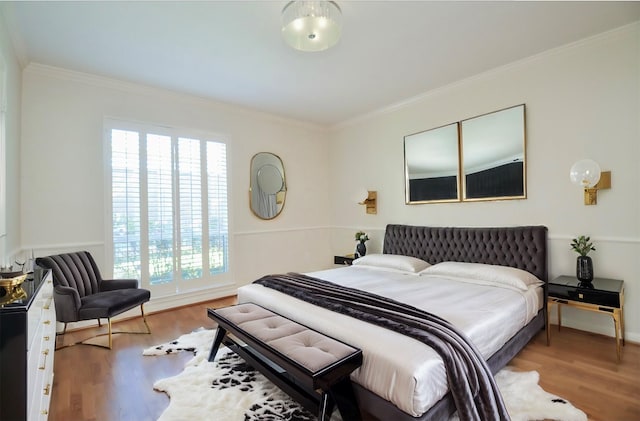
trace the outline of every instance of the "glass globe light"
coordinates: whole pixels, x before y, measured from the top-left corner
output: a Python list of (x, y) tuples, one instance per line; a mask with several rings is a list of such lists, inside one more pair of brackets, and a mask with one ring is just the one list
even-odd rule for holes
[(570, 178), (573, 183), (581, 186), (586, 189), (594, 187), (600, 179), (601, 174), (601, 170), (599, 166), (595, 161), (589, 159), (585, 159), (575, 162), (570, 170)]

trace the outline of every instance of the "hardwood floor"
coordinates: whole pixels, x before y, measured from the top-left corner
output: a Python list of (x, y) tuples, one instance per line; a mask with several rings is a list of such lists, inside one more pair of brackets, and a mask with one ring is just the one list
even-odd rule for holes
[[(178, 374), (191, 355), (183, 353), (157, 357), (143, 357), (142, 350), (147, 347), (168, 341), (202, 326), (212, 328), (215, 324), (206, 316), (206, 308), (221, 307), (234, 303), (235, 297), (223, 299), (150, 315), (147, 318), (153, 333), (149, 335), (115, 335), (112, 350), (80, 345), (62, 349), (55, 353), (54, 379), (49, 421), (128, 421), (156, 420), (170, 401), (165, 394), (153, 390), (153, 383), (159, 379)], [(615, 342), (613, 338), (565, 328), (560, 331), (552, 325), (551, 346), (546, 346), (546, 332), (542, 332), (509, 364), (521, 370), (537, 370), (540, 374), (540, 383), (544, 389), (567, 399), (587, 413), (590, 421), (625, 421), (640, 420), (640, 345), (627, 343), (623, 350), (623, 360), (619, 365), (616, 361)], [(65, 335), (65, 343), (71, 343), (95, 334), (98, 329), (86, 329)], [(114, 323), (114, 330), (134, 330), (143, 327), (140, 318)]]

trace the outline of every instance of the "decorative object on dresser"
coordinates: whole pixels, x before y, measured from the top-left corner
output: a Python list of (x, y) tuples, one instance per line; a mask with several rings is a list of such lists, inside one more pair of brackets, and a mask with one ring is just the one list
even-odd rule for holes
[[(58, 321), (64, 323), (64, 328), (61, 336), (65, 334), (68, 323), (77, 321), (97, 319), (99, 327), (102, 319), (107, 319), (108, 330), (107, 334), (99, 334), (79, 342), (64, 346), (70, 346), (81, 344), (112, 348), (112, 333), (151, 333), (144, 312), (144, 303), (150, 300), (150, 290), (138, 288), (138, 280), (131, 279), (103, 280), (97, 265), (89, 252), (83, 251), (37, 258), (36, 265), (51, 270), (54, 284), (55, 309)], [(111, 318), (131, 309), (140, 306), (143, 321), (146, 329), (142, 331), (124, 331), (112, 332), (112, 325)], [(85, 341), (108, 334), (108, 346)]]
[[(616, 342), (616, 350), (618, 363), (621, 359), (621, 344), (625, 344), (624, 329), (624, 282), (620, 280), (601, 278), (593, 278), (592, 282), (588, 283), (581, 282), (572, 276), (560, 276), (549, 282), (548, 295), (548, 310), (550, 314), (551, 305), (557, 305), (557, 317), (558, 329), (561, 329), (561, 309), (563, 305), (608, 315), (613, 317)], [(547, 343), (550, 344), (550, 317), (547, 316)]]
[(12, 291), (21, 291), (19, 295), (3, 295), (0, 309), (0, 420), (47, 420), (51, 388), (53, 384), (53, 373), (56, 317), (52, 296), (53, 286), (50, 272), (37, 269), (34, 273), (19, 276), (26, 279)]
[(576, 265), (576, 278), (582, 282), (589, 283), (593, 280), (593, 265), (592, 260), (588, 253), (596, 250), (588, 236), (582, 235), (573, 239), (570, 247), (579, 254)]
[(369, 240), (369, 235), (362, 231), (358, 231), (355, 235), (355, 240), (357, 241), (356, 246), (355, 252), (354, 254), (355, 258), (361, 257), (366, 255), (367, 249), (366, 251), (366, 246), (365, 242)]
[(13, 302), (21, 299), (26, 298), (26, 292), (22, 289), (21, 285), (27, 277), (27, 274), (23, 274), (22, 272), (2, 272), (0, 275), (0, 305)]

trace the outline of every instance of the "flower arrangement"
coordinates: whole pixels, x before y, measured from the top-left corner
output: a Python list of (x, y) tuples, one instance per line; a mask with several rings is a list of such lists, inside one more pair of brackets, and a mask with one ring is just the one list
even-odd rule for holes
[(368, 234), (362, 231), (358, 231), (355, 235), (355, 239), (356, 241), (365, 242), (369, 240), (369, 238)]
[(571, 245), (571, 249), (575, 251), (582, 256), (586, 256), (590, 251), (594, 251), (596, 250), (593, 244), (588, 236), (582, 235), (578, 237), (573, 239)]

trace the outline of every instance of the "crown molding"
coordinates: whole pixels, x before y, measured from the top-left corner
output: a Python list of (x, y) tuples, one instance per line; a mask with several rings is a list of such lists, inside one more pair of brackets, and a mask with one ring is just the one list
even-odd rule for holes
[(179, 101), (196, 106), (214, 108), (224, 111), (248, 115), (269, 121), (323, 133), (328, 131), (327, 127), (316, 124), (284, 117), (258, 110), (229, 103), (225, 103), (212, 99), (142, 84), (131, 82), (94, 74), (67, 69), (35, 62), (31, 62), (24, 69), (24, 74), (31, 74), (54, 78), (100, 88), (115, 90), (125, 93), (146, 96), (166, 100)]
[(450, 90), (481, 80), (499, 75), (505, 72), (527, 65), (545, 58), (564, 53), (564, 52), (578, 48), (618, 36), (627, 32), (631, 33), (640, 31), (640, 21), (635, 22), (570, 43), (544, 51), (540, 53), (489, 70), (448, 84), (417, 95), (359, 116), (344, 121), (331, 126), (331, 130), (335, 131), (364, 122), (368, 120), (392, 113), (419, 103)]

